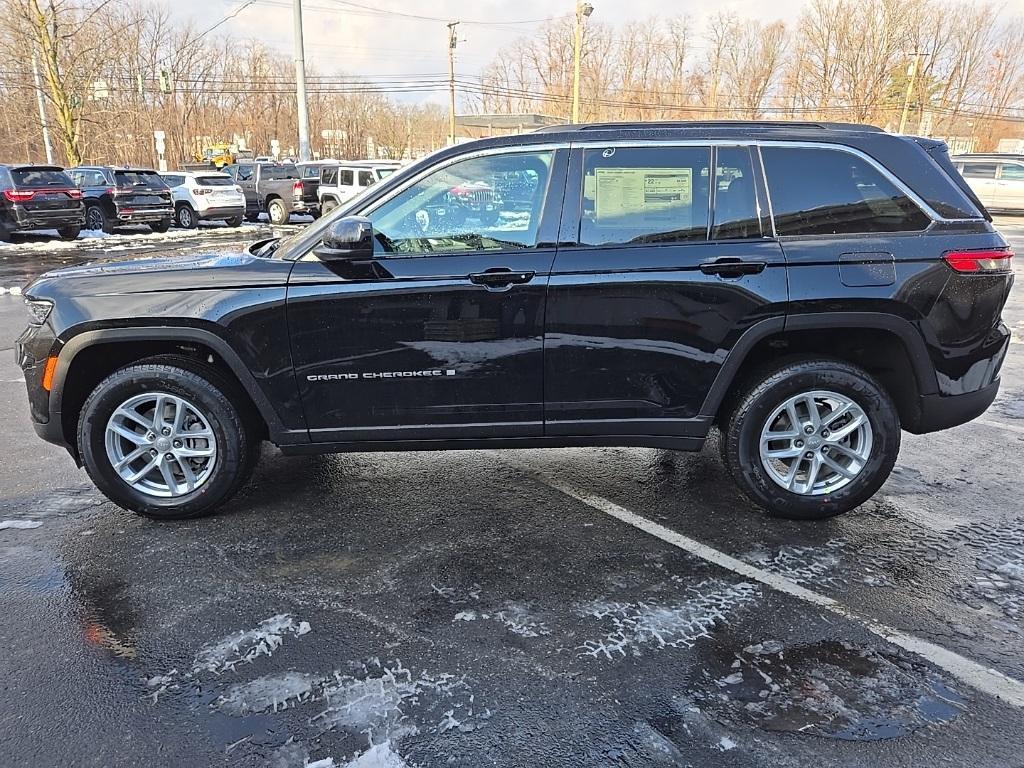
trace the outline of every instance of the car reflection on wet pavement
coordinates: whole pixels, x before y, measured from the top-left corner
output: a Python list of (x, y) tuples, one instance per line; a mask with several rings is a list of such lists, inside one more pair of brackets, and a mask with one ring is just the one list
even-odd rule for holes
[[(1017, 335), (1007, 359), (1000, 399), (979, 421), (936, 436), (906, 436), (896, 471), (877, 497), (849, 515), (813, 524), (765, 518), (729, 484), (712, 445), (692, 456), (642, 448), (285, 457), (267, 447), (251, 485), (215, 517), (165, 525), (134, 517), (106, 502), (66, 456), (31, 433), (19, 370), (1, 353), (0, 519), (41, 524), (0, 530), (0, 637), (5, 698), (0, 711), (3, 765), (208, 766), (739, 766), (1020, 766), (1024, 723), (1024, 515), (1016, 483), (1024, 449), (1024, 311), (1017, 291), (1004, 316)], [(21, 321), (14, 296), (0, 296), (6, 350)], [(1024, 252), (1024, 224), (1005, 230)]]

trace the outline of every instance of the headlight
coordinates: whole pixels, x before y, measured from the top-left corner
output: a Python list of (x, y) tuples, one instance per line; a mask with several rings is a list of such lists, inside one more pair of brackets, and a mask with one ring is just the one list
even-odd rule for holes
[(42, 325), (46, 320), (53, 308), (53, 302), (48, 300), (34, 299), (25, 298), (25, 303), (30, 316), (30, 323), (34, 325)]

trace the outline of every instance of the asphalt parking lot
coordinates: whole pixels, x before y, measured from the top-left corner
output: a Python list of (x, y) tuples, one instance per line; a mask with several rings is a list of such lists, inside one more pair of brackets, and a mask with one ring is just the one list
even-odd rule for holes
[[(740, 496), (725, 475), (713, 444), (697, 455), (642, 449), (584, 449), (285, 457), (268, 447), (251, 484), (216, 517), (168, 525), (137, 518), (106, 502), (63, 452), (38, 440), (29, 425), (23, 380), (10, 348), (23, 323), (21, 298), (10, 293), (40, 271), (112, 250), (133, 254), (188, 252), (243, 243), (269, 229), (264, 226), (53, 244), (35, 237), (0, 251), (0, 566), (0, 762), (5, 766), (236, 766), (390, 768), (421, 766), (959, 766), (1024, 767), (1024, 512), (1018, 481), (1024, 464), (1024, 300), (1019, 281), (1003, 317), (1015, 332), (996, 404), (978, 421), (933, 436), (905, 436), (896, 471), (876, 498), (846, 516), (815, 524), (769, 519)], [(1024, 218), (997, 222), (1024, 255)]]

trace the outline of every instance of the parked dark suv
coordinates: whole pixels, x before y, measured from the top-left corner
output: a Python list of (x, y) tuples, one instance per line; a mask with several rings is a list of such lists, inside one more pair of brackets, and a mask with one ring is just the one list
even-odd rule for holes
[[(252, 468), (260, 441), (268, 438), (286, 452), (633, 445), (697, 451), (717, 426), (723, 462), (746, 495), (777, 515), (814, 519), (846, 511), (868, 499), (887, 478), (897, 457), (902, 429), (921, 434), (960, 424), (981, 414), (995, 398), (1010, 334), (999, 317), (1012, 283), (1010, 249), (936, 140), (890, 135), (872, 127), (836, 124), (668, 123), (581, 126), (479, 141), (446, 149), (385, 179), (326, 218), (288, 239), (264, 240), (239, 253), (89, 265), (47, 273), (26, 290), (32, 323), (16, 344), (36, 429), (43, 438), (66, 447), (104, 493), (126, 508), (154, 517), (188, 517), (208, 512), (234, 494)], [(511, 178), (522, 180), (516, 194), (489, 196), (500, 210), (468, 209), (452, 190), (507, 188)]]
[(85, 217), (85, 229), (100, 230), (109, 233), (119, 226), (138, 224), (146, 224), (155, 232), (167, 232), (175, 215), (170, 189), (158, 173), (151, 169), (96, 166), (80, 166), (68, 170), (71, 176), (82, 190), (86, 208)]
[(55, 229), (63, 240), (75, 240), (82, 228), (84, 209), (81, 192), (61, 167), (37, 165), (0, 165), (0, 241), (7, 241), (14, 230), (40, 230)]

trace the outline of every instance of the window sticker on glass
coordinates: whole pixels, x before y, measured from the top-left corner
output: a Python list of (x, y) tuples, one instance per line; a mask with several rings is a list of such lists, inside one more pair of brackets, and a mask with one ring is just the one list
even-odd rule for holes
[(673, 216), (679, 221), (679, 214), (688, 212), (692, 204), (692, 168), (597, 168), (595, 175), (595, 213), (598, 219), (638, 214), (645, 220), (656, 220)]

